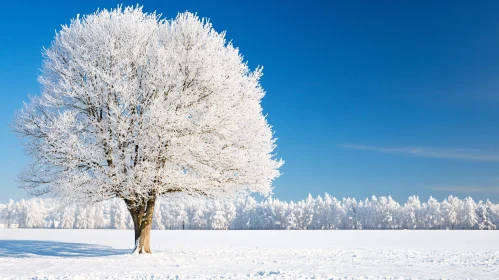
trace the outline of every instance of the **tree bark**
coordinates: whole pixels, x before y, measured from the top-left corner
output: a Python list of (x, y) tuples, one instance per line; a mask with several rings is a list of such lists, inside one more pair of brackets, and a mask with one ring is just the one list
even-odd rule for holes
[(154, 210), (155, 202), (156, 198), (155, 197), (148, 200), (142, 200), (138, 202), (127, 200), (125, 202), (130, 213), (134, 224), (134, 242), (135, 246), (132, 254), (151, 254), (150, 243), (150, 234), (152, 227), (152, 221)]

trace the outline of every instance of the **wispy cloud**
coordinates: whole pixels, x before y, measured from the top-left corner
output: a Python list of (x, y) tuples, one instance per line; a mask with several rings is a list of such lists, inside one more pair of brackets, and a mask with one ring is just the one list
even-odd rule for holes
[(352, 149), (371, 151), (386, 153), (401, 154), (412, 156), (432, 158), (451, 159), (479, 161), (499, 161), (499, 154), (493, 154), (471, 149), (446, 148), (430, 147), (381, 147), (362, 145), (346, 144), (341, 147)]
[(495, 187), (486, 187), (454, 186), (439, 186), (435, 187), (431, 187), (432, 190), (449, 192), (458, 193), (481, 193), (492, 194), (499, 193), (499, 186)]

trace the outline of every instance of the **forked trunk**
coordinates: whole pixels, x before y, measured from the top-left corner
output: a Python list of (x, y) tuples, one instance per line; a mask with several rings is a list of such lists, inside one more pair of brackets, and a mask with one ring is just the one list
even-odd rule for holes
[(143, 200), (138, 203), (133, 202), (125, 200), (126, 203), (134, 224), (135, 242), (135, 247), (132, 254), (151, 254), (150, 243), (150, 235), (152, 227), (152, 220), (154, 209), (155, 202), (155, 198), (148, 200)]

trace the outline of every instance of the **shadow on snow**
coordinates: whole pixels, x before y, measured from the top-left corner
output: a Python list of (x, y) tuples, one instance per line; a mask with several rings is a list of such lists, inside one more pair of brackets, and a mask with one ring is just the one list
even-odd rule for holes
[(25, 240), (0, 240), (0, 257), (11, 257), (18, 258), (38, 256), (70, 257), (96, 257), (101, 256), (122, 255), (130, 253), (130, 250), (118, 249), (113, 249), (113, 248), (100, 245), (77, 243), (72, 243), (49, 241)]

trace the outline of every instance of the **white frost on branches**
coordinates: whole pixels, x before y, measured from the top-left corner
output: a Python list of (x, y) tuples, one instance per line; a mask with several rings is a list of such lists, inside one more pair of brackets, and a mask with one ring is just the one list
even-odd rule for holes
[[(42, 95), (31, 99), (19, 113), (15, 129), (25, 140), (27, 153), (33, 158), (32, 164), (21, 176), (22, 186), (35, 194), (52, 193), (68, 202), (88, 203), (102, 201), (114, 197), (139, 201), (174, 192), (213, 197), (229, 197), (255, 192), (267, 195), (271, 193), (273, 180), (280, 175), (278, 169), (284, 162), (274, 159), (275, 140), (271, 127), (262, 113), (261, 100), (265, 94), (259, 83), (263, 68), (250, 71), (238, 49), (225, 39), (225, 33), (216, 32), (209, 21), (189, 12), (179, 14), (175, 19), (167, 20), (154, 13), (144, 13), (141, 7), (118, 8), (75, 18), (57, 34), (50, 48), (44, 50), (44, 61), (39, 81), (42, 86)], [(112, 226), (121, 229), (124, 225), (121, 210), (116, 210), (118, 214)]]
[[(153, 229), (199, 229), (272, 230), (357, 229), (462, 229), (488, 230), (499, 229), (499, 205), (486, 201), (475, 202), (471, 197), (461, 199), (451, 196), (440, 202), (433, 198), (421, 203), (418, 197), (412, 195), (405, 204), (400, 204), (389, 197), (374, 197), (370, 199), (358, 200), (350, 198), (338, 199), (327, 194), (315, 198), (309, 197), (304, 200), (296, 202), (288, 202), (270, 198), (259, 203), (252, 198), (232, 200), (211, 200), (188, 197), (181, 197), (174, 199), (167, 197), (157, 201), (153, 222)], [(92, 228), (133, 229), (133, 222), (127, 212), (125, 203), (117, 199), (110, 200), (90, 206), (70, 206), (61, 204), (51, 199), (44, 200), (35, 198), (30, 200), (12, 201), (4, 205), (0, 204), (0, 223), (7, 227)]]

